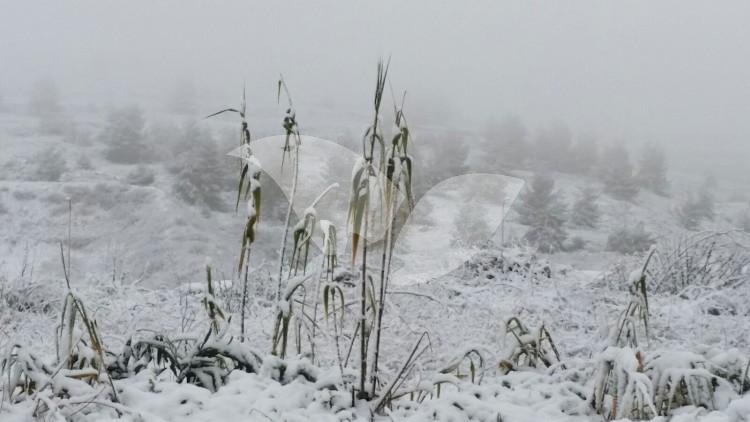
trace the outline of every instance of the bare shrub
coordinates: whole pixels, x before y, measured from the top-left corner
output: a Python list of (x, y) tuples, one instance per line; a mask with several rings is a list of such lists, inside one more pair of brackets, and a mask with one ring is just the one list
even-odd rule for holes
[(738, 286), (749, 279), (750, 275), (746, 274), (744, 269), (750, 264), (750, 253), (745, 249), (739, 246), (730, 233), (698, 233), (678, 237), (664, 242), (658, 246), (657, 263), (654, 271), (652, 288), (658, 292), (680, 293), (689, 288), (696, 288), (708, 286), (715, 288), (726, 288)]

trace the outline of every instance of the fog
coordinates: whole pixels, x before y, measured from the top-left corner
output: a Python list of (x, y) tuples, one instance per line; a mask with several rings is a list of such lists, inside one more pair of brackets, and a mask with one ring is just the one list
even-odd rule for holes
[(391, 58), (391, 82), (395, 90), (409, 90), (407, 106), (450, 127), (473, 129), (492, 116), (517, 115), (532, 129), (563, 121), (576, 134), (592, 134), (605, 142), (660, 143), (668, 150), (674, 171), (712, 168), (718, 175), (741, 178), (750, 153), (747, 140), (750, 128), (750, 3), (742, 1), (715, 3), (674, 1), (664, 2), (484, 2), (384, 1), (318, 2), (88, 1), (22, 2), (2, 1), (0, 8), (0, 91), (8, 104), (24, 102), (34, 80), (45, 77), (56, 80), (64, 102), (119, 104), (162, 101), (177, 79), (194, 83), (207, 112), (236, 99), (243, 82), (247, 84), (250, 103), (261, 108), (275, 106), (275, 81), (282, 72), (294, 95), (300, 117), (308, 110), (323, 107), (334, 112), (368, 112), (376, 61), (382, 56)]

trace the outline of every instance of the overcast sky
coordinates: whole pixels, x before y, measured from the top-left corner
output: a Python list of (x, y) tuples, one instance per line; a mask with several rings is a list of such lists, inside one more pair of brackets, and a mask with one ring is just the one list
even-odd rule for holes
[(409, 106), (450, 113), (454, 125), (468, 127), (492, 115), (516, 114), (532, 127), (562, 120), (576, 133), (592, 133), (605, 141), (621, 139), (636, 143), (652, 141), (692, 150), (718, 147), (729, 152), (726, 164), (750, 163), (750, 25), (750, 1), (514, 1), (298, 1), (12, 1), (0, 0), (0, 92), (21, 97), (37, 77), (53, 77), (64, 95), (82, 101), (133, 101), (163, 91), (178, 79), (190, 79), (209, 98), (236, 98), (238, 87), (246, 80), (251, 102), (274, 105), (276, 78), (283, 72), (297, 103), (363, 111), (370, 107), (375, 65), (379, 56), (391, 56), (391, 81), (395, 90), (409, 89)]

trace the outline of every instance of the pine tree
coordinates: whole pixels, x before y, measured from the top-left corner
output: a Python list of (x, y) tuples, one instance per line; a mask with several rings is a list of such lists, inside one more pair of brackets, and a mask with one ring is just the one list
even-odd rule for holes
[(574, 203), (571, 210), (571, 222), (578, 227), (583, 227), (594, 228), (598, 225), (601, 215), (599, 207), (597, 203), (598, 194), (596, 190), (590, 187), (588, 187), (581, 190), (578, 197)]
[(123, 163), (130, 164), (139, 163), (148, 157), (148, 154), (145, 142), (144, 129), (145, 122), (141, 109), (135, 106), (131, 106), (114, 110), (109, 113), (106, 126), (101, 135), (102, 141), (108, 144), (105, 153), (105, 158), (114, 163)]
[(628, 151), (620, 145), (614, 144), (605, 150), (600, 165), (600, 175), (603, 179), (605, 191), (615, 198), (623, 200), (633, 200), (638, 193), (638, 186), (633, 174), (633, 169), (629, 157)]
[(644, 147), (639, 163), (638, 173), (636, 177), (640, 186), (653, 192), (659, 195), (666, 196), (668, 192), (669, 184), (667, 177), (667, 166), (664, 151), (657, 144), (649, 144)]
[(705, 220), (713, 221), (715, 218), (715, 199), (713, 193), (715, 187), (715, 183), (712, 178), (707, 176), (697, 193), (688, 193), (685, 198), (675, 211), (679, 224), (689, 230), (695, 230), (699, 228), (702, 221)]
[(183, 131), (184, 149), (177, 158), (179, 169), (173, 188), (178, 197), (186, 202), (216, 211), (227, 211), (226, 201), (222, 199), (221, 193), (227, 190), (230, 185), (228, 172), (231, 165), (227, 160), (220, 160), (223, 156), (218, 149), (215, 141), (209, 132), (194, 125), (188, 125)]
[(554, 180), (547, 176), (541, 175), (535, 175), (531, 184), (522, 195), (518, 211), (520, 223), (529, 226), (523, 238), (543, 253), (553, 253), (563, 249), (563, 243), (568, 236), (564, 228), (566, 208), (561, 199), (559, 193), (554, 191)]

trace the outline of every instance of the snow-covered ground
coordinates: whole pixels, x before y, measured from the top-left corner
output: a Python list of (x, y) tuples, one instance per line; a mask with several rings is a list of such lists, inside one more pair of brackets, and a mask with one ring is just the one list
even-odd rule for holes
[[(72, 229), (73, 251), (71, 288), (96, 320), (109, 363), (126, 347), (128, 339), (203, 337), (210, 327), (203, 305), (203, 267), (208, 256), (217, 270), (214, 299), (225, 312), (225, 340), (234, 347), (256, 351), (261, 361), (253, 373), (234, 369), (217, 392), (178, 380), (171, 371), (158, 371), (155, 366), (113, 382), (117, 403), (109, 395), (108, 382), (75, 383), (74, 394), (53, 395), (48, 389), (16, 402), (24, 394), (1, 383), (0, 421), (64, 420), (201, 421), (225, 420), (248, 421), (557, 421), (604, 420), (591, 405), (606, 365), (612, 363), (614, 381), (622, 374), (621, 407), (630, 400), (625, 388), (633, 379), (637, 388), (652, 388), (649, 398), (655, 403), (667, 384), (659, 377), (671, 368), (676, 375), (705, 370), (715, 393), (708, 408), (684, 406), (654, 420), (691, 421), (750, 421), (750, 395), (741, 396), (750, 350), (750, 294), (747, 276), (729, 285), (702, 285), (676, 292), (648, 292), (648, 337), (637, 316), (629, 319), (639, 336), (636, 344), (622, 344), (615, 339), (623, 313), (638, 296), (631, 288), (630, 272), (641, 267), (642, 259), (601, 252), (608, 230), (630, 221), (644, 221), (655, 233), (665, 236), (677, 230), (669, 212), (671, 200), (642, 193), (634, 204), (603, 197), (603, 235), (593, 230), (575, 232), (588, 240), (585, 250), (543, 257), (521, 247), (472, 249), (467, 262), (420, 283), (394, 284), (384, 316), (382, 383), (392, 381), (423, 334), (429, 334), (413, 371), (398, 391), (405, 394), (375, 414), (375, 402), (352, 400), (356, 344), (344, 369), (335, 356), (347, 353), (356, 322), (353, 306), (358, 290), (342, 271), (338, 282), (346, 296), (343, 326), (337, 328), (318, 310), (315, 358), (310, 353), (310, 340), (303, 335), (298, 356), (295, 341), (290, 341), (290, 358), (283, 361), (270, 355), (275, 312), (273, 297), (276, 286), (261, 258), (253, 263), (246, 329), (247, 341), (238, 346), (241, 285), (231, 282), (243, 219), (233, 213), (204, 212), (178, 201), (170, 191), (173, 176), (156, 165), (156, 183), (146, 187), (127, 183), (126, 176), (134, 168), (103, 162), (96, 145), (65, 144), (61, 149), (71, 168), (60, 182), (30, 181), (26, 174), (37, 151), (60, 144), (60, 137), (35, 135), (36, 119), (2, 114), (4, 152), (0, 194), (6, 212), (1, 214), (0, 351), (6, 359), (21, 349), (52, 365), (55, 360), (57, 331), (67, 291), (61, 270), (59, 242), (67, 237), (67, 198), (75, 198)], [(542, 326), (547, 330), (560, 359), (548, 345), (543, 348), (550, 365), (519, 362), (517, 354), (534, 341), (541, 343)], [(276, 249), (280, 228), (267, 224), (259, 232), (258, 246)], [(308, 196), (315, 198), (323, 182), (318, 168), (310, 165)], [(417, 229), (408, 252), (433, 243), (433, 231), (420, 238)], [(587, 182), (563, 176), (558, 186), (568, 194)], [(79, 169), (74, 164), (81, 153), (91, 157), (93, 170)], [(506, 240), (519, 236), (523, 227), (512, 222), (505, 229)], [(54, 387), (61, 377), (74, 378), (76, 374), (55, 371), (46, 380)], [(529, 331), (522, 335), (507, 324), (515, 316)], [(456, 216), (437, 214), (440, 225), (456, 222)], [(307, 313), (315, 282), (306, 282)], [(341, 329), (343, 353), (335, 348), (336, 329)], [(425, 252), (419, 259), (440, 261), (440, 257)], [(98, 119), (91, 115), (86, 122), (96, 128)], [(443, 370), (458, 359), (458, 369)], [(310, 328), (301, 317), (301, 333)], [(720, 210), (734, 211), (730, 203)], [(440, 201), (430, 206), (440, 211)]]

